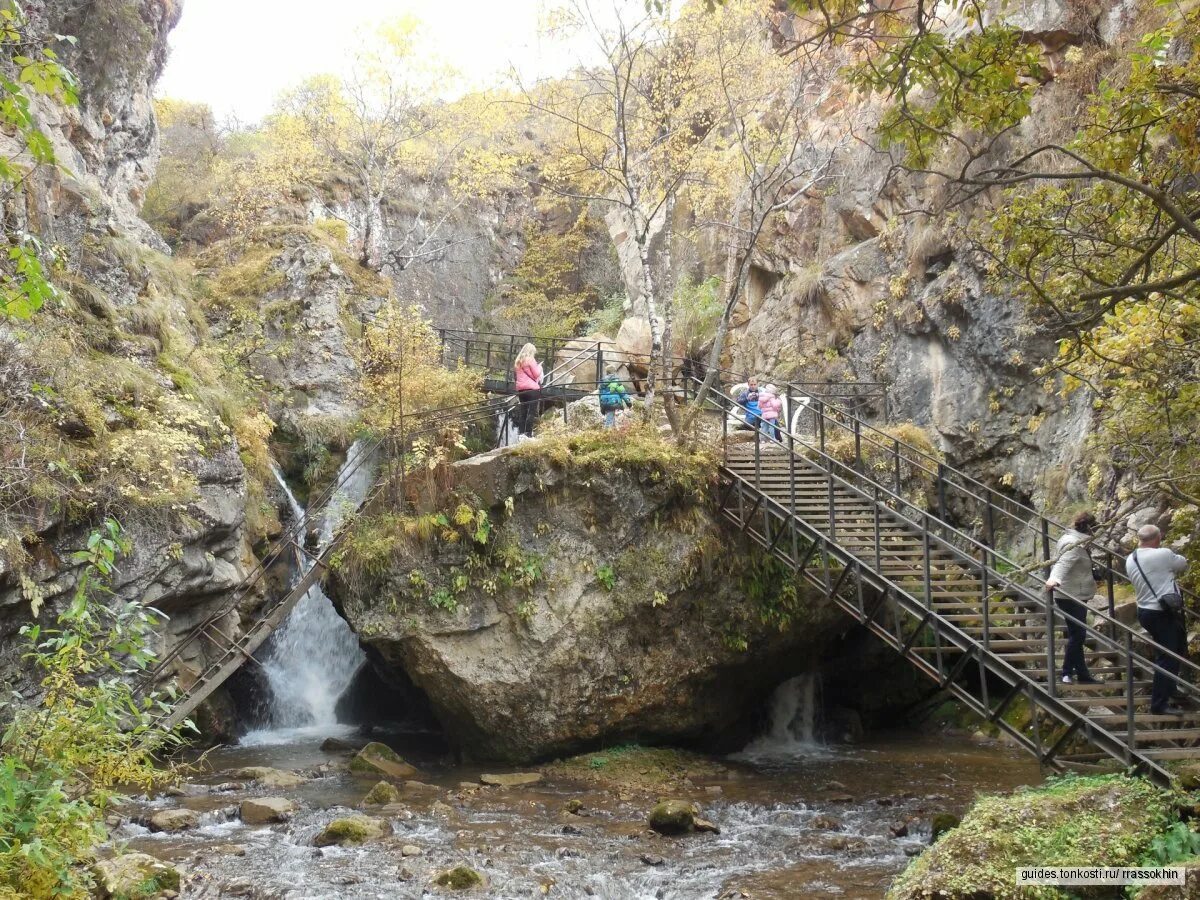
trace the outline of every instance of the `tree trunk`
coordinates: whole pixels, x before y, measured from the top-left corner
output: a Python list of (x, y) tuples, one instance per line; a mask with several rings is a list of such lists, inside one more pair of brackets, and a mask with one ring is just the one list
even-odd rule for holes
[(662, 324), (658, 314), (658, 308), (654, 293), (654, 279), (649, 249), (648, 224), (646, 228), (640, 231), (637, 240), (641, 270), (641, 280), (642, 298), (646, 308), (651, 337), (651, 349), (648, 367), (646, 398), (646, 419), (651, 417), (655, 400), (656, 372), (662, 353)]

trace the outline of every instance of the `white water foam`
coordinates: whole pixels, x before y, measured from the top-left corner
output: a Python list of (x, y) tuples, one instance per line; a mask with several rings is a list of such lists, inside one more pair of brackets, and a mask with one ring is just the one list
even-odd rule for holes
[(798, 757), (823, 756), (829, 752), (817, 737), (817, 715), (819, 707), (819, 677), (814, 674), (803, 674), (787, 680), (777, 687), (770, 700), (768, 730), (753, 740), (735, 757), (750, 762), (776, 762)]
[[(307, 592), (269, 641), (262, 666), (270, 686), (269, 731), (247, 735), (241, 743), (278, 743), (270, 736), (276, 732), (296, 737), (299, 731), (331, 733), (337, 725), (336, 704), (366, 659), (355, 635), (318, 583)], [(318, 543), (323, 550), (347, 517), (361, 504), (375, 476), (363, 441), (356, 441), (349, 449), (346, 460), (338, 474), (338, 486), (324, 512)], [(275, 472), (297, 523), (303, 523), (308, 517), (280, 474)], [(313, 564), (309, 557), (298, 553), (297, 581)]]

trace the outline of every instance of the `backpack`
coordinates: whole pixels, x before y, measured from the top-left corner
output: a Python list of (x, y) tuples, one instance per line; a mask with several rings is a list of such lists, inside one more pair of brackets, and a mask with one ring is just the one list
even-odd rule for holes
[(624, 405), (623, 398), (623, 389), (619, 382), (613, 381), (608, 381), (603, 384), (600, 394), (600, 403), (601, 411), (605, 413), (618, 410)]

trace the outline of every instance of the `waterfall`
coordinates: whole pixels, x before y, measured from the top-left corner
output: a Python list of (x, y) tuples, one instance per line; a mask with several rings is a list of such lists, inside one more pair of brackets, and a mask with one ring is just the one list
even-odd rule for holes
[(787, 680), (776, 688), (769, 703), (769, 723), (766, 732), (750, 742), (740, 755), (751, 760), (807, 755), (822, 751), (822, 746), (817, 737), (817, 716), (819, 705), (819, 677), (814, 674), (804, 674)]
[[(312, 586), (265, 645), (262, 666), (271, 690), (268, 726), (273, 729), (330, 728), (336, 725), (336, 703), (366, 659), (357, 638), (318, 583)], [(318, 543), (320, 549), (327, 547), (339, 528), (365, 498), (375, 475), (362, 440), (353, 443), (337, 476), (337, 486), (324, 512)], [(308, 517), (277, 470), (275, 475), (289, 503), (295, 523), (300, 523), (301, 535)], [(313, 564), (309, 557), (298, 553), (294, 581), (298, 581)]]

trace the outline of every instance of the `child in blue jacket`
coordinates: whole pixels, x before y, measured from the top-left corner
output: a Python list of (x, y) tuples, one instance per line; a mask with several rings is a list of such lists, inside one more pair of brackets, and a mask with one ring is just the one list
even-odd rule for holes
[(612, 429), (615, 425), (615, 417), (618, 410), (632, 408), (632, 399), (628, 396), (625, 386), (617, 376), (613, 374), (606, 377), (601, 385), (599, 395), (601, 411), (604, 415), (605, 428)]

